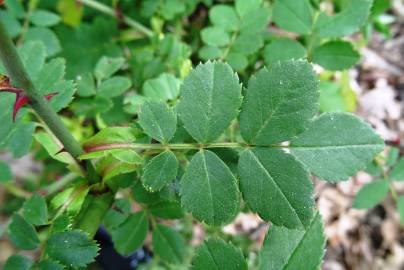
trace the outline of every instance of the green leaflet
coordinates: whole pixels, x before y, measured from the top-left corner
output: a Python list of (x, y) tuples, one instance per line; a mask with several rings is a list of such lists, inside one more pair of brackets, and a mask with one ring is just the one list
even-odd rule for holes
[(11, 222), (8, 228), (8, 234), (11, 241), (15, 246), (21, 249), (26, 250), (32, 250), (37, 248), (39, 244), (39, 240), (36, 232), (33, 226), (30, 224), (22, 217), (18, 214), (14, 214)]
[(146, 134), (155, 139), (163, 143), (168, 143), (171, 138), (173, 137), (176, 130), (177, 124), (177, 118), (172, 108), (168, 107), (164, 102), (147, 101), (141, 105), (139, 116), (139, 123), (144, 130)]
[(265, 46), (264, 56), (267, 66), (270, 66), (274, 64), (279, 61), (283, 61), (303, 58), (306, 54), (306, 48), (298, 42), (294, 40), (287, 38), (281, 38), (271, 42)]
[(49, 260), (44, 260), (40, 262), (39, 261), (37, 268), (38, 266), (38, 270), (64, 270), (65, 268), (65, 267), (57, 262)]
[(161, 224), (157, 224), (153, 231), (152, 239), (153, 243), (153, 249), (154, 253), (160, 257), (166, 262), (170, 264), (179, 264), (183, 263), (187, 254), (186, 244), (181, 234), (167, 226)]
[(182, 205), (198, 220), (204, 222), (209, 225), (218, 226), (231, 222), (235, 217), (238, 212), (240, 202), (239, 193), (237, 185), (237, 181), (227, 166), (217, 155), (210, 151), (206, 150), (201, 150), (193, 157), (188, 166), (184, 175), (181, 180), (181, 187), (180, 192)]
[(186, 78), (181, 87), (181, 97), (178, 106), (178, 114), (188, 132), (199, 142), (207, 143), (213, 141), (218, 138), (236, 116), (242, 99), (241, 94), (241, 86), (239, 83), (238, 77), (232, 70), (228, 64), (217, 62), (206, 62), (208, 63), (198, 65)]
[(400, 158), (396, 164), (393, 168), (390, 174), (390, 178), (394, 181), (403, 181), (404, 179), (404, 158)]
[(90, 239), (87, 233), (77, 230), (69, 231), (52, 234), (48, 240), (46, 244), (45, 250), (50, 258), (63, 264), (75, 268), (84, 267), (89, 263), (93, 262), (98, 253), (99, 248), (94, 240)]
[(22, 29), (22, 27), (19, 21), (12, 15), (8, 12), (4, 10), (0, 10), (0, 20), (5, 26), (11, 38), (15, 38), (21, 33)]
[(273, 8), (273, 19), (276, 24), (280, 27), (286, 30), (300, 34), (310, 34), (312, 30), (313, 18), (313, 11), (311, 6), (309, 0), (298, 0), (300, 1), (292, 0), (277, 0)]
[(289, 270), (302, 269), (313, 270), (318, 269), (324, 255), (325, 238), (323, 230), (323, 226), (321, 217), (318, 213), (313, 219), (306, 230), (292, 230), (284, 227), (272, 226), (269, 230), (260, 253), (260, 270)]
[(248, 268), (247, 264), (240, 249), (235, 248), (233, 245), (227, 243), (223, 240), (219, 238), (210, 238), (197, 248), (196, 253), (193, 259), (191, 270), (204, 270), (208, 269), (213, 270), (247, 270)]
[(184, 209), (181, 206), (179, 202), (174, 201), (174, 202), (167, 201), (163, 201), (156, 204), (151, 205), (149, 209), (151, 214), (163, 219), (179, 219), (183, 217), (185, 213)]
[(239, 25), (239, 19), (234, 9), (234, 8), (231, 7), (227, 5), (215, 5), (209, 12), (209, 17), (211, 21), (214, 25), (218, 26), (226, 30), (233, 31), (238, 29)]
[(101, 81), (109, 78), (119, 70), (125, 63), (125, 59), (121, 57), (111, 58), (113, 57), (102, 56), (99, 60), (96, 65), (94, 71), (95, 78), (99, 81)]
[(354, 208), (362, 209), (366, 209), (371, 208), (375, 206), (381, 202), (387, 195), (389, 191), (389, 184), (387, 180), (382, 179), (380, 180), (376, 180), (369, 183), (363, 186), (356, 195), (353, 204)]
[(179, 166), (178, 161), (174, 153), (170, 151), (166, 151), (161, 153), (157, 156), (151, 159), (144, 168), (144, 172), (141, 179), (144, 186), (150, 191), (158, 191), (162, 189), (165, 185), (176, 178), (177, 174), (178, 166)]
[(97, 95), (103, 97), (111, 98), (120, 96), (131, 87), (131, 81), (129, 78), (122, 76), (115, 76), (106, 80), (101, 83), (97, 90)]
[(367, 165), (376, 154), (383, 150), (384, 146), (384, 142), (373, 130), (368, 124), (351, 114), (345, 113), (325, 113), (312, 122), (307, 131), (299, 135), (296, 139), (292, 140), (290, 145), (291, 153), (299, 159), (312, 173), (325, 180), (334, 181), (345, 180)]
[(258, 72), (258, 74), (250, 79), (240, 114), (240, 127), (242, 137), (249, 143), (263, 146), (277, 143), (288, 140), (292, 138), (305, 130), (310, 120), (318, 109), (318, 101), (319, 95), (317, 78), (310, 64), (304, 61), (298, 61), (290, 60), (272, 65), (269, 69), (264, 68)]
[(9, 182), (11, 181), (13, 176), (12, 173), (11, 169), (7, 163), (1, 160), (0, 161), (0, 184), (2, 183)]
[(316, 23), (314, 31), (319, 37), (328, 38), (336, 38), (350, 35), (356, 31), (364, 24), (370, 13), (370, 9), (374, 0), (350, 0), (352, 1), (347, 1), (347, 5), (344, 10), (334, 16), (330, 16), (324, 13), (321, 13)]
[(30, 27), (26, 33), (25, 36), (25, 42), (38, 41), (39, 41), (43, 42), (46, 48), (47, 54), (49, 56), (53, 56), (60, 52), (61, 50), (61, 46), (60, 42), (58, 38), (53, 31), (48, 28), (42, 27)]
[(313, 187), (308, 173), (298, 161), (292, 156), (279, 149), (257, 148), (252, 150), (247, 150), (242, 153), (239, 162), (238, 170), (240, 177), (240, 186), (244, 199), (247, 203), (252, 211), (258, 213), (265, 221), (271, 221), (274, 225), (294, 228), (307, 227), (310, 223), (313, 213), (314, 203), (312, 195)]
[(128, 217), (124, 223), (123, 223), (117, 228), (111, 232), (113, 242), (115, 247), (118, 252), (124, 255), (128, 255), (133, 252), (140, 247), (141, 247), (147, 235), (149, 223), (147, 217), (145, 210), (134, 214)]
[(404, 196), (399, 196), (397, 202), (397, 207), (400, 217), (400, 222), (403, 226), (404, 224)]
[(40, 10), (38, 9), (33, 12), (30, 18), (30, 21), (37, 26), (49, 27), (58, 24), (60, 21), (60, 17), (56, 14), (52, 12), (45, 10)]
[(204, 42), (208, 45), (213, 46), (223, 46), (227, 45), (230, 41), (230, 37), (228, 33), (223, 29), (218, 27), (206, 27), (208, 28), (204, 28), (201, 32), (201, 37)]
[(350, 42), (342, 41), (330, 41), (314, 49), (312, 54), (312, 58), (313, 62), (318, 64), (322, 66), (328, 70), (334, 71), (347, 69), (351, 67), (358, 61), (360, 57), (359, 53), (355, 50)]
[(28, 270), (32, 268), (33, 262), (29, 259), (20, 255), (11, 255), (7, 260), (4, 266), (4, 269), (2, 270)]
[(33, 196), (26, 201), (23, 205), (23, 215), (26, 220), (32, 224), (37, 225), (44, 225), (48, 220), (48, 212), (46, 203), (45, 199), (41, 196), (37, 194), (34, 194)]
[(153, 100), (158, 101), (162, 101), (173, 100), (177, 98), (179, 94), (181, 81), (171, 74), (167, 73), (162, 73), (158, 78), (148, 80), (144, 83), (143, 88), (143, 94), (147, 97)]

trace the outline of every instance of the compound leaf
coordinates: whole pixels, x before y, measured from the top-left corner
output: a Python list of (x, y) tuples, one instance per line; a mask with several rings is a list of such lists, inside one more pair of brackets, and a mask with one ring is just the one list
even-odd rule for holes
[(287, 140), (292, 138), (305, 130), (314, 114), (318, 109), (318, 101), (319, 95), (317, 78), (310, 64), (305, 61), (298, 61), (290, 60), (272, 65), (269, 69), (264, 68), (258, 72), (258, 74), (250, 79), (240, 114), (240, 127), (242, 137), (249, 143), (259, 145), (269, 145)]
[(239, 83), (238, 77), (232, 70), (228, 64), (217, 62), (207, 62), (207, 63), (199, 65), (187, 76), (181, 88), (181, 98), (178, 107), (179, 116), (188, 132), (199, 142), (210, 142), (218, 138), (223, 131), (227, 128), (233, 119), (237, 116), (239, 107), (242, 99), (241, 94), (241, 86)]
[(264, 220), (269, 221), (276, 225), (291, 228), (307, 227), (310, 223), (313, 213), (314, 201), (312, 197), (313, 187), (309, 177), (309, 174), (297, 160), (292, 156), (278, 149), (256, 148), (252, 150), (247, 150), (242, 153), (239, 162), (238, 170), (240, 177), (240, 187), (244, 198), (252, 211), (258, 213)]
[(245, 260), (241, 251), (232, 245), (227, 243), (223, 240), (219, 238), (210, 238), (197, 248), (195, 256), (193, 259), (191, 270), (203, 270), (207, 269), (218, 270), (248, 270), (247, 264)]
[(306, 230), (302, 230), (288, 229), (284, 227), (272, 226), (269, 231), (265, 239), (263, 247), (260, 252), (260, 270), (272, 270), (295, 269), (318, 269), (324, 255), (325, 239), (321, 217), (318, 213), (312, 220), (309, 226)]
[(192, 213), (195, 218), (209, 225), (218, 226), (228, 223), (233, 220), (239, 209), (240, 200), (237, 185), (237, 181), (227, 166), (217, 155), (210, 151), (206, 150), (201, 150), (193, 157), (188, 166), (184, 175), (181, 180), (181, 187), (180, 191), (182, 204), (186, 209)]
[(307, 131), (301, 134), (291, 142), (291, 153), (307, 166), (310, 171), (319, 177), (325, 180), (332, 181), (344, 180), (366, 166), (376, 154), (383, 150), (384, 146), (384, 142), (373, 130), (370, 126), (353, 115), (346, 113), (325, 113), (313, 121)]

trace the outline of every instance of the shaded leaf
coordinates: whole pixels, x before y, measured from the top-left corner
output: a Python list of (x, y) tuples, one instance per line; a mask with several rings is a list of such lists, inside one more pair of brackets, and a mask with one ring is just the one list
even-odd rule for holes
[(45, 199), (41, 196), (35, 193), (32, 197), (25, 201), (23, 205), (23, 215), (25, 219), (29, 222), (34, 225), (42, 225), (48, 222), (48, 214), (47, 205)]
[(11, 255), (7, 260), (5, 263), (4, 268), (3, 270), (29, 270), (33, 264), (33, 262), (29, 259), (23, 256), (19, 255)]
[(156, 255), (162, 258), (166, 262), (170, 264), (180, 264), (184, 262), (187, 253), (186, 244), (182, 236), (176, 231), (166, 226), (161, 224), (157, 224), (153, 231), (152, 239), (153, 243), (153, 250)]
[(143, 243), (146, 238), (148, 229), (148, 221), (147, 217), (146, 212), (142, 211), (134, 214), (128, 217), (126, 221), (113, 231), (111, 233), (114, 246), (118, 252), (124, 255), (128, 255), (130, 254), (142, 246)]
[(11, 222), (8, 228), (8, 234), (11, 241), (15, 246), (21, 249), (26, 250), (32, 250), (37, 248), (39, 244), (39, 240), (36, 232), (33, 226), (26, 221), (23, 217), (18, 214), (13, 214)]

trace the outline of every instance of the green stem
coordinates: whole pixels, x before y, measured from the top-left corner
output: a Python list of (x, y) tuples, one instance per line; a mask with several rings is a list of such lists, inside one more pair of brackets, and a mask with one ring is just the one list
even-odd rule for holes
[(24, 190), (16, 186), (12, 183), (7, 183), (3, 185), (3, 186), (7, 192), (8, 192), (13, 195), (17, 197), (24, 198), (26, 199), (27, 198), (31, 197), (32, 194), (31, 193)]
[[(161, 144), (132, 143), (117, 143), (101, 145), (96, 145), (88, 147), (85, 149), (87, 153), (91, 152), (108, 150), (117, 149), (131, 149), (138, 150), (136, 149), (147, 150), (190, 150), (194, 149), (196, 150), (200, 149), (215, 148), (247, 148), (252, 146), (245, 143), (233, 142), (225, 142), (221, 143), (211, 143), (207, 144), (195, 143)], [(282, 147), (280, 146), (274, 146), (269, 147)]]
[(67, 186), (66, 185), (70, 183), (74, 180), (77, 179), (78, 175), (75, 175), (77, 174), (71, 172), (67, 174), (57, 181), (48, 186), (44, 189), (43, 188), (42, 193), (47, 194), (45, 195), (49, 196), (57, 192), (63, 188)]
[(97, 231), (105, 215), (112, 205), (114, 200), (114, 195), (111, 191), (100, 195), (89, 194), (86, 198), (82, 208), (75, 221), (73, 227), (87, 232), (92, 238)]
[[(98, 2), (94, 0), (81, 0), (77, 1), (100, 12), (113, 17), (116, 17), (116, 13), (113, 9), (108, 6)], [(129, 26), (142, 33), (149, 37), (153, 37), (153, 31), (134, 20), (127, 16), (123, 16), (123, 22)]]
[(19, 88), (23, 89), (28, 97), (31, 105), (34, 109), (64, 146), (65, 150), (69, 152), (73, 157), (77, 157), (84, 152), (83, 151), (79, 143), (75, 139), (56, 113), (40, 92), (36, 90), (24, 67), (14, 46), (2, 22), (0, 24), (0, 58), (4, 65), (13, 84)]

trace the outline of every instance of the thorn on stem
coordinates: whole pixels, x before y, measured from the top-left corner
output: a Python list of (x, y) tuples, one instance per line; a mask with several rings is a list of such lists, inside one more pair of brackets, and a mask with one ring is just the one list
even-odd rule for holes
[[(12, 93), (16, 94), (16, 97), (15, 102), (13, 108), (13, 113), (12, 118), (13, 116), (13, 122), (15, 122), (16, 116), (21, 107), (29, 103), (29, 97), (25, 95), (23, 90), (18, 88), (13, 87), (10, 83), (10, 79), (6, 76), (4, 75), (0, 75), (0, 91)], [(49, 101), (58, 93), (52, 93), (45, 95), (44, 98), (48, 101)]]

